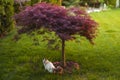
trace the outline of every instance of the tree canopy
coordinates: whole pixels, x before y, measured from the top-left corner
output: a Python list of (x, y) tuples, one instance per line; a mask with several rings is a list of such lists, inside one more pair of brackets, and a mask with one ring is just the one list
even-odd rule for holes
[(27, 7), (26, 9), (18, 14), (15, 15), (16, 24), (20, 26), (25, 26), (23, 27), (19, 30), (19, 33), (33, 32), (31, 31), (39, 29), (43, 27), (49, 29), (47, 30), (53, 31), (62, 39), (67, 40), (76, 38), (72, 35), (77, 34), (78, 34), (85, 37), (91, 42), (92, 42), (92, 40), (95, 36), (96, 35), (95, 32), (97, 28), (96, 25), (98, 24), (87, 15), (89, 14), (86, 14), (86, 12), (77, 8), (71, 8), (67, 9), (61, 6), (53, 5), (45, 3), (40, 3), (36, 4), (37, 5)]

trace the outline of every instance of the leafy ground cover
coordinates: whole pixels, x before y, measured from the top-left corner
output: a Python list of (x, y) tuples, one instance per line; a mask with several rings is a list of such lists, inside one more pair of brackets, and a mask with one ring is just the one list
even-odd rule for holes
[[(89, 43), (85, 38), (79, 38), (75, 41), (68, 41), (66, 44), (66, 55), (67, 61), (71, 61), (72, 60), (78, 62), (80, 65), (80, 70), (78, 71), (74, 71), (74, 73), (70, 74), (57, 75), (48, 73), (49, 72), (45, 71), (42, 63), (42, 59), (45, 57), (52, 61), (59, 61), (61, 60), (61, 56), (60, 51), (52, 50), (46, 48), (46, 42), (36, 41), (40, 44), (35, 45), (34, 41), (33, 43), (33, 38), (30, 37), (22, 34), (22, 38), (17, 42), (13, 41), (13, 36), (15, 33), (14, 31), (10, 33), (7, 37), (0, 39), (0, 80), (119, 80), (120, 78), (120, 18), (120, 9), (113, 9), (115, 10), (111, 10), (98, 13), (94, 13), (90, 14), (99, 24), (99, 29), (97, 38), (93, 41), (95, 41), (95, 45), (94, 46)], [(34, 36), (40, 39), (41, 39), (40, 36)]]

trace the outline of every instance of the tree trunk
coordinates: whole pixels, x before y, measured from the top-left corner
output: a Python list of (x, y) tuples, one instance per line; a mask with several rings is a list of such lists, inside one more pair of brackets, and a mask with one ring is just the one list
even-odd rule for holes
[(65, 41), (66, 40), (62, 39), (62, 63), (64, 67), (66, 66), (66, 62), (65, 55)]

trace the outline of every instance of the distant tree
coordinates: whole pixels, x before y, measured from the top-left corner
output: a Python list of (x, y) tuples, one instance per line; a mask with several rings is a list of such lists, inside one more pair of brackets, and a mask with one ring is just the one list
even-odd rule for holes
[(116, 8), (119, 8), (120, 6), (120, 0), (116, 0)]
[(62, 3), (64, 6), (69, 6), (67, 7), (72, 6), (78, 6), (79, 5), (81, 0), (63, 0)]
[(42, 2), (49, 2), (53, 4), (61, 5), (62, 4), (62, 0), (31, 0), (31, 5), (34, 5), (35, 3)]
[(93, 37), (94, 39), (96, 35), (97, 23), (89, 17), (87, 13), (86, 15), (86, 12), (77, 8), (71, 8), (67, 9), (60, 6), (54, 5), (44, 3), (40, 3), (31, 7), (31, 6), (28, 7), (23, 11), (18, 14), (15, 15), (15, 20), (17, 25), (19, 26), (23, 26), (18, 32), (19, 34), (24, 33), (31, 33), (32, 31), (36, 31), (42, 28), (46, 29), (51, 32), (55, 32), (57, 36), (61, 39), (62, 43), (62, 61), (64, 66), (66, 66), (65, 56), (64, 49), (65, 45), (65, 41), (70, 40), (74, 40), (75, 38), (75, 36), (73, 35), (77, 34), (81, 36), (83, 36), (91, 42), (89, 43), (93, 43)]
[[(47, 1), (53, 4), (62, 5), (62, 1), (64, 0), (49, 0)], [(42, 0), (45, 1), (47, 0)]]
[(31, 5), (35, 5), (33, 4), (43, 1), (41, 0), (31, 0)]
[(14, 0), (14, 12), (17, 13), (24, 9), (26, 5), (27, 6), (31, 4), (31, 0)]

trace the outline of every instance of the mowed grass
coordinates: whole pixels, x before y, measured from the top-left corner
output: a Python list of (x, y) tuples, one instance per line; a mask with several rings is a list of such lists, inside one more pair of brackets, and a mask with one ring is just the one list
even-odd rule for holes
[[(94, 41), (96, 45), (91, 45), (86, 39), (82, 37), (77, 38), (77, 40), (73, 41), (67, 41), (65, 50), (66, 56), (67, 61), (71, 61), (71, 60), (79, 63), (80, 65), (80, 69), (79, 71), (75, 71), (71, 74), (65, 74), (61, 75), (51, 74), (44, 70), (44, 67), (42, 63), (42, 59), (45, 57), (49, 59), (51, 61), (60, 61), (61, 59), (61, 51), (59, 50), (51, 50), (47, 48), (46, 47), (46, 42), (41, 42), (41, 40), (36, 43), (40, 43), (38, 45), (34, 45), (33, 38), (30, 37), (22, 34), (22, 38), (18, 41), (16, 42), (12, 40), (15, 33), (14, 31), (10, 33), (7, 37), (1, 39), (0, 42), (0, 80), (120, 80), (120, 9), (113, 9), (115, 10), (111, 10), (98, 13), (94, 13), (90, 14), (94, 20), (96, 20), (99, 24), (99, 28), (98, 35)], [(40, 36), (34, 36), (39, 38), (40, 39)]]

